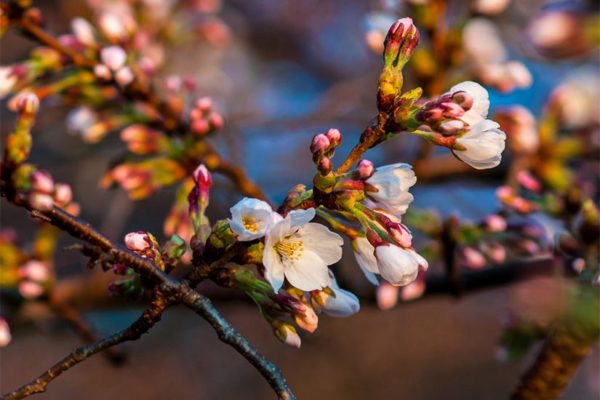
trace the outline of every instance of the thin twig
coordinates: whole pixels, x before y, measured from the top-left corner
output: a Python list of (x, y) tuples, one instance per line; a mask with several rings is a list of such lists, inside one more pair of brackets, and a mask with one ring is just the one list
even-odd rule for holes
[(87, 345), (79, 347), (59, 362), (54, 365), (36, 379), (12, 392), (3, 395), (2, 400), (15, 400), (24, 398), (37, 393), (45, 392), (49, 383), (66, 371), (95, 354), (108, 349), (120, 343), (139, 339), (142, 335), (150, 330), (160, 319), (162, 314), (169, 304), (163, 298), (159, 297), (153, 302), (151, 307), (145, 310), (141, 317), (126, 329)]

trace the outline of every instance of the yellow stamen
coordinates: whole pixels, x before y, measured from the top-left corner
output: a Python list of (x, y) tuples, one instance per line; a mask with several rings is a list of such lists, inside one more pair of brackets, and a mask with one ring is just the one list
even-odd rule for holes
[(252, 233), (258, 233), (259, 229), (259, 224), (257, 220), (253, 217), (245, 215), (243, 215), (242, 218), (242, 222), (245, 229)]
[(299, 260), (302, 255), (304, 249), (303, 245), (303, 241), (293, 241), (288, 237), (282, 239), (276, 243), (275, 248), (277, 252), (283, 260)]

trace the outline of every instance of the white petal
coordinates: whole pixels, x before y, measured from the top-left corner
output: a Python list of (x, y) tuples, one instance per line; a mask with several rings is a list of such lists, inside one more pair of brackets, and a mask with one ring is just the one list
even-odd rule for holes
[(284, 267), (279, 256), (273, 247), (269, 247), (265, 246), (263, 253), (263, 264), (265, 268), (265, 277), (270, 284), (273, 288), (275, 292), (278, 292), (281, 287), (282, 287), (284, 279)]
[(407, 251), (393, 245), (386, 246), (381, 246), (377, 247), (375, 252), (379, 265), (381, 276), (393, 285), (404, 286), (415, 280), (418, 274), (419, 266), (418, 261)]
[(299, 260), (293, 261), (288, 261), (285, 266), (285, 276), (291, 285), (304, 291), (319, 290), (330, 285), (332, 280), (329, 275), (327, 266), (317, 254), (310, 251), (305, 250)]
[(489, 96), (488, 92), (483, 86), (476, 82), (470, 81), (464, 81), (454, 86), (450, 89), (449, 93), (453, 93), (458, 91), (462, 91), (467, 92), (471, 97), (472, 95), (474, 101), (471, 110), (475, 112), (481, 116), (481, 117), (486, 118), (488, 114), (490, 105)]
[(327, 315), (335, 317), (347, 317), (356, 313), (360, 310), (360, 303), (358, 298), (352, 293), (338, 287), (332, 289), (336, 296), (328, 296), (323, 310)]
[(290, 220), (292, 228), (301, 226), (309, 222), (314, 218), (316, 213), (314, 207), (306, 210), (294, 210), (290, 212), (286, 218)]
[(299, 229), (296, 235), (301, 238), (304, 243), (305, 248), (318, 254), (325, 264), (330, 265), (339, 261), (342, 256), (342, 250), (343, 240), (341, 236), (329, 230), (328, 228), (321, 224), (315, 223), (308, 223)]

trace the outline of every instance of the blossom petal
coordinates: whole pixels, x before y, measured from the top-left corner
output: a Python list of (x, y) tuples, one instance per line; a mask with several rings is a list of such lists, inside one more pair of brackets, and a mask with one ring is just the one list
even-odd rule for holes
[(381, 276), (393, 285), (404, 286), (415, 280), (418, 274), (419, 266), (417, 259), (412, 256), (408, 251), (404, 250), (397, 246), (391, 245), (381, 246), (376, 248), (376, 255), (379, 265)]
[(309, 222), (314, 218), (316, 213), (314, 208), (310, 208), (306, 210), (294, 210), (290, 212), (286, 218), (290, 220), (292, 228), (301, 226)]
[(463, 91), (469, 94), (473, 99), (473, 105), (470, 111), (473, 111), (480, 115), (481, 117), (486, 118), (488, 114), (490, 105), (489, 96), (488, 92), (483, 86), (476, 82), (470, 81), (465, 81), (453, 86), (448, 93), (455, 93), (453, 92)]
[(319, 255), (311, 251), (305, 250), (299, 260), (290, 261), (286, 266), (285, 271), (285, 276), (292, 286), (304, 291), (319, 290), (330, 285), (331, 281), (326, 264), (322, 260)]
[(276, 293), (282, 287), (284, 280), (284, 266), (279, 256), (273, 247), (268, 248), (266, 245), (263, 254), (263, 264), (265, 268), (264, 274), (266, 279), (270, 283)]
[(342, 256), (342, 250), (343, 240), (341, 236), (331, 231), (324, 225), (316, 223), (309, 223), (300, 228), (297, 234), (304, 243), (305, 247), (318, 254), (325, 264), (330, 265), (339, 261)]

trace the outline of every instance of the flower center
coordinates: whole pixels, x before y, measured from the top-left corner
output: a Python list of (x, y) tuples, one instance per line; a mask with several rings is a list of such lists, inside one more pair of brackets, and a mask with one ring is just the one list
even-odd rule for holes
[(245, 215), (243, 216), (242, 217), (242, 221), (244, 228), (248, 231), (252, 233), (258, 233), (259, 229), (259, 224), (257, 219), (253, 217)]
[(291, 241), (290, 237), (286, 237), (277, 242), (275, 246), (274, 246), (277, 252), (284, 261), (290, 260), (291, 261), (295, 261), (299, 260), (302, 255), (304, 249), (303, 245), (303, 241)]

